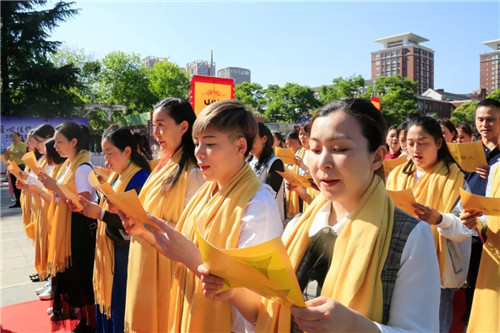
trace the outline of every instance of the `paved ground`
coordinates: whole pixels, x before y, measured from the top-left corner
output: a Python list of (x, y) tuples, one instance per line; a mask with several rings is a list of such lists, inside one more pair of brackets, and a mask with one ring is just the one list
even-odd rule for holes
[(32, 283), (28, 275), (36, 273), (34, 266), (34, 243), (26, 236), (22, 225), (20, 208), (7, 208), (13, 203), (9, 196), (7, 183), (2, 182), (0, 185), (0, 232), (1, 236), (0, 271), (1, 271), (0, 290), (1, 306), (9, 305), (36, 299), (37, 297), (34, 290), (44, 284), (44, 282)]

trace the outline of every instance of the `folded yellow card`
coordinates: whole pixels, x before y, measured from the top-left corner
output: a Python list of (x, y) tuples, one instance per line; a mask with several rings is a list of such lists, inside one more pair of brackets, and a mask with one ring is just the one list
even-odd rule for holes
[(385, 175), (387, 177), (390, 172), (396, 167), (401, 164), (405, 163), (407, 160), (406, 156), (404, 155), (400, 155), (400, 156), (394, 159), (384, 160), (383, 163)]
[(276, 156), (280, 158), (283, 162), (284, 164), (288, 164), (292, 165), (296, 164), (295, 160), (295, 156), (294, 152), (292, 148), (285, 148), (275, 147), (274, 150)]
[(406, 189), (401, 191), (396, 191), (386, 190), (386, 191), (392, 199), (395, 205), (409, 214), (413, 216), (417, 216), (414, 212), (414, 209), (411, 204), (416, 202), (414, 195), (411, 189)]
[(481, 165), (488, 165), (482, 143), (481, 141), (476, 141), (471, 143), (463, 143), (459, 144), (455, 143), (447, 143), (448, 148), (451, 154), (455, 160), (464, 171), (469, 172), (475, 172), (477, 167)]
[(100, 183), (96, 175), (96, 173), (92, 172), (91, 171), (88, 178), (90, 185), (98, 191), (103, 195), (114, 194), (115, 192), (109, 183), (107, 182)]
[(293, 186), (304, 187), (304, 188), (311, 187), (312, 187), (312, 183), (308, 180), (313, 179), (309, 176), (303, 176), (295, 174), (292, 172), (288, 171), (286, 167), (284, 172), (276, 171), (279, 174)]
[(107, 181), (110, 174), (111, 174), (111, 170), (98, 166), (94, 166), (94, 170), (97, 175), (102, 178), (103, 178), (104, 181)]
[(473, 194), (466, 191), (460, 188), (460, 192), (461, 202), (464, 210), (469, 210), (482, 212), (485, 215), (491, 215), (500, 216), (500, 198), (486, 197)]
[(23, 155), (22, 160), (34, 173), (38, 176), (41, 170), (39, 166), (35, 155), (33, 151), (32, 151)]
[(23, 183), (23, 179), (21, 177), (21, 173), (22, 171), (17, 164), (18, 163), (13, 162), (12, 163), (8, 163), (7, 168), (8, 171), (12, 174), (19, 180)]
[(77, 194), (70, 189), (67, 185), (61, 184), (62, 185), (58, 185), (61, 190), (66, 198), (71, 200), (73, 204), (77, 207), (78, 212), (79, 211), (83, 210), (83, 206), (79, 203), (79, 198)]
[(1, 154), (0, 156), (1, 160), (4, 164), (6, 167), (7, 167), (9, 163), (6, 158), (4, 154)]
[(230, 288), (245, 287), (264, 297), (283, 303), (291, 304), (300, 307), (305, 307), (305, 303), (288, 255), (282, 242), (279, 237), (258, 245), (237, 249), (217, 249), (200, 235), (200, 231), (197, 226), (196, 231), (198, 244), (204, 263), (208, 266), (210, 273), (224, 279), (224, 287), (219, 291), (221, 292)]

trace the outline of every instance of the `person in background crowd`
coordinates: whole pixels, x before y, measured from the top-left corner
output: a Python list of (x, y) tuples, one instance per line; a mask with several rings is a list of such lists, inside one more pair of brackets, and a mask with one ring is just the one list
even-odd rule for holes
[(302, 146), (299, 139), (298, 132), (294, 131), (288, 133), (285, 140), (286, 147), (291, 148), (292, 148), (295, 154), (302, 148)]
[(258, 132), (255, 138), (251, 152), (250, 152), (253, 158), (249, 165), (256, 173), (259, 179), (264, 183), (270, 185), (275, 192), (275, 198), (280, 210), (280, 215), (283, 223), (285, 220), (285, 194), (283, 177), (275, 171), (284, 172), (284, 164), (274, 153), (272, 143), (273, 145), (273, 138), (270, 131), (264, 123), (258, 123)]
[(462, 286), (465, 282), (470, 255), (471, 231), (462, 224), (459, 217), (462, 209), (460, 198), (460, 188), (469, 190), (461, 170), (451, 155), (445, 142), (441, 128), (437, 121), (431, 117), (418, 116), (411, 119), (408, 124), (407, 141), (407, 150), (411, 159), (406, 163), (395, 168), (389, 175), (387, 181), (387, 189), (394, 191), (400, 191), (411, 188), (416, 201), (412, 206), (417, 217), (429, 223), (433, 231), (435, 242), (435, 252), (440, 266), (441, 280), (441, 296), (439, 312), (440, 324), (440, 333), (448, 332), (451, 326), (453, 311), (453, 297), (456, 289)]
[(282, 134), (279, 132), (275, 132), (271, 135), (273, 135), (273, 147), (277, 147), (284, 148), (286, 147), (285, 142), (285, 141)]
[(385, 159), (394, 159), (398, 157), (401, 153), (401, 147), (399, 139), (399, 134), (396, 126), (394, 125), (390, 127), (389, 127), (386, 139), (386, 144), (388, 148), (388, 151), (385, 157)]
[(140, 133), (135, 133), (133, 134), (137, 143), (137, 148), (139, 153), (141, 154), (149, 161), (153, 159), (148, 139), (145, 135), (141, 135)]
[[(91, 202), (83, 197), (80, 197), (80, 203), (83, 207), (83, 214), (90, 218), (98, 220), (93, 282), (96, 305), (96, 332), (110, 333), (119, 332), (124, 332), (124, 320), (128, 262), (130, 237), (124, 231), (119, 214), (110, 212), (109, 206), (104, 199), (100, 199), (100, 205)], [(138, 152), (136, 139), (129, 129), (112, 126), (103, 133), (101, 144), (106, 163), (113, 172), (108, 178), (108, 182), (117, 194), (134, 189), (139, 194), (151, 170), (148, 162), (143, 155)]]
[(446, 143), (451, 143), (452, 141), (453, 143), (456, 138), (457, 132), (454, 124), (447, 118), (440, 118), (442, 119), (438, 119), (438, 123), (439, 123)]
[[(489, 173), (491, 165), (495, 164), (500, 158), (499, 140), (500, 138), (500, 102), (493, 99), (485, 99), (479, 103), (476, 107), (475, 119), (476, 129), (480, 136), (486, 158), (488, 164), (480, 166), (474, 172), (466, 174), (466, 179), (470, 187), (472, 193), (482, 196), (485, 196)], [(464, 323), (468, 322), (469, 316), (474, 294), (475, 287), (483, 245), (478, 235), (472, 236), (472, 244), (471, 257), (467, 282), (467, 286), (465, 291), (466, 297), (466, 311), (463, 317)]]
[(467, 124), (458, 124), (456, 127), (457, 132), (456, 143), (467, 143), (472, 142), (472, 138), (473, 134), (471, 127)]
[(407, 155), (406, 141), (407, 129), (407, 122), (402, 122), (397, 128), (399, 141), (402, 152), (401, 154), (408, 156)]
[(233, 289), (217, 294), (224, 281), (210, 274), (205, 266), (198, 267), (202, 277), (204, 293), (209, 299), (231, 301), (249, 321), (256, 322), (256, 332), (377, 332), (434, 332), (438, 330), (439, 286), (439, 269), (432, 245), (433, 239), (428, 224), (413, 218), (396, 207), (385, 191), (382, 165), (386, 152), (385, 141), (386, 135), (385, 124), (380, 112), (367, 100), (351, 99), (331, 103), (321, 108), (312, 119), (310, 143), (311, 153), (308, 166), (321, 193), (301, 216), (289, 222), (282, 238), (306, 301), (306, 308), (300, 308), (264, 299), (243, 288)]
[[(13, 144), (8, 147), (3, 153), (6, 159), (9, 161), (17, 164), (22, 171), (25, 167), (22, 159), (23, 155), (27, 152), (27, 148), (24, 142), (22, 142), (22, 136), (17, 132), (13, 132), (11, 136)], [(13, 190), (16, 201), (13, 205), (9, 206), (9, 208), (17, 208), (21, 207), (20, 200), (21, 190), (15, 186), (16, 182), (16, 177), (12, 174), (9, 175)]]

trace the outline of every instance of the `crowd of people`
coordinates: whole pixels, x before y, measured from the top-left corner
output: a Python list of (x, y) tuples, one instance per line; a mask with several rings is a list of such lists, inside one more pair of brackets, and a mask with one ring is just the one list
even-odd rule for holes
[[(447, 142), (466, 143), (476, 139), (469, 125), (454, 125), (450, 120), (414, 115), (405, 122), (387, 127), (380, 112), (368, 101), (361, 99), (336, 100), (320, 108), (310, 120), (285, 135), (271, 131), (240, 103), (229, 100), (209, 104), (197, 117), (189, 103), (176, 97), (160, 101), (152, 110), (153, 135), (161, 150), (156, 161), (129, 130), (112, 124), (102, 135), (101, 145), (107, 169), (101, 170), (90, 163), (88, 128), (69, 121), (54, 128), (46, 123), (29, 132), (25, 146), (17, 132), (12, 135), (13, 143), (4, 154), (9, 163), (16, 163), (23, 171), (13, 181), (17, 200), (13, 207), (22, 206), (22, 222), (29, 237), (34, 240), (37, 278), (50, 281), (37, 292), (52, 301), (47, 312), (55, 327), (65, 319), (80, 320), (74, 332), (313, 332), (322, 331), (449, 332), (452, 321), (454, 292), (459, 288), (466, 288), (466, 312), (463, 317), (470, 332), (500, 331), (500, 217), (483, 215), (481, 211), (464, 210), (460, 198), (460, 189), (482, 196), (500, 197), (500, 102), (486, 98), (476, 108), (476, 128), (488, 165), (480, 165), (475, 172), (463, 172), (448, 150)], [(278, 237), (282, 239), (307, 306), (303, 308), (265, 298), (244, 287), (219, 292), (225, 280), (210, 273), (210, 267), (204, 266), (197, 236), (220, 249), (246, 248)], [(89, 175), (109, 184), (116, 193), (135, 191), (150, 221), (145, 224), (117, 208), (92, 186)], [(386, 191), (401, 191), (411, 189), (415, 198), (411, 215), (397, 207)], [(311, 178), (309, 187), (295, 186), (282, 177), (284, 171)], [(291, 148), (295, 155), (294, 164), (285, 164), (273, 148)], [(39, 170), (31, 170), (21, 159), (26, 151), (35, 153)], [(384, 172), (384, 160), (407, 157), (386, 176)], [(68, 190), (78, 195), (78, 203), (69, 198)]]

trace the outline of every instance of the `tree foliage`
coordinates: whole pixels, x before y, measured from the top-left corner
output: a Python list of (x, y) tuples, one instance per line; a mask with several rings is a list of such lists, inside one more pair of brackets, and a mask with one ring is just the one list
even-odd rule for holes
[(266, 104), (266, 100), (264, 98), (264, 89), (260, 84), (256, 83), (243, 82), (235, 86), (235, 99), (243, 104), (247, 107), (261, 113), (263, 112)]
[(361, 75), (354, 75), (346, 79), (342, 77), (334, 78), (332, 81), (334, 86), (321, 86), (318, 92), (319, 92), (320, 96), (319, 101), (323, 104), (327, 104), (333, 101), (345, 98), (352, 98), (360, 95), (365, 84), (365, 80), (363, 79)]
[(463, 123), (468, 124), (473, 128), (475, 128), (475, 110), (478, 103), (477, 101), (469, 101), (464, 103), (455, 109), (451, 114), (450, 120), (455, 124)]
[(78, 83), (78, 69), (71, 65), (56, 66), (49, 59), (49, 55), (55, 53), (61, 43), (48, 40), (49, 34), (58, 24), (75, 15), (79, 11), (71, 8), (74, 3), (58, 2), (51, 9), (41, 9), (48, 2), (41, 0), (32, 0), (28, 1), (1, 1), (1, 46), (2, 112), (6, 114), (17, 114), (45, 116), (68, 115), (81, 101), (72, 90)]
[(314, 92), (311, 88), (293, 83), (287, 83), (283, 88), (276, 85), (269, 85), (265, 91), (266, 107), (265, 112), (266, 120), (269, 122), (281, 122), (296, 123), (301, 118), (309, 114), (321, 104), (314, 96)]
[(177, 97), (187, 99), (189, 91), (189, 75), (181, 70), (176, 64), (164, 60), (161, 62), (155, 63), (153, 68), (145, 70), (149, 81), (149, 89), (157, 101), (167, 97)]
[(486, 98), (496, 99), (496, 100), (500, 101), (500, 89), (497, 89), (497, 90), (493, 92), (486, 96)]

